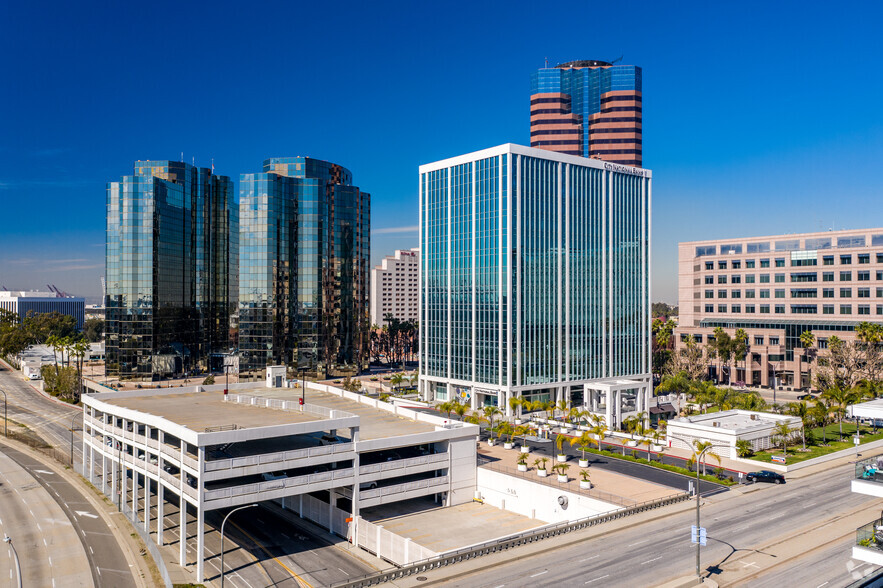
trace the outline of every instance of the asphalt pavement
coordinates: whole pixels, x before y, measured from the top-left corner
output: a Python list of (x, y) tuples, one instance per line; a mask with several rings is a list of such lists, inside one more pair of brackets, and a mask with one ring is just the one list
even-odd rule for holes
[[(93, 583), (97, 587), (114, 587), (134, 584), (132, 571), (120, 546), (104, 519), (94, 512), (94, 508), (81, 493), (80, 489), (76, 488), (55, 471), (56, 466), (45, 463), (20, 451), (4, 445), (0, 447), (0, 451), (25, 469), (52, 497), (67, 517), (80, 539), (91, 571)], [(47, 582), (37, 585), (47, 586)]]
[[(708, 531), (708, 546), (701, 548), (702, 573), (727, 585), (750, 573), (751, 579), (744, 585), (801, 586), (844, 586), (851, 582), (857, 563), (849, 570), (849, 548), (854, 540), (855, 518), (871, 520), (879, 515), (881, 500), (850, 492), (850, 482), (855, 471), (850, 463), (780, 485), (748, 486), (702, 499), (701, 524)], [(423, 573), (423, 582), (411, 577), (394, 582), (398, 586), (449, 586), (506, 588), (526, 585), (652, 586), (695, 573), (696, 546), (690, 543), (690, 527), (697, 522), (691, 502), (635, 517), (510, 550)], [(798, 584), (780, 581), (813, 566), (818, 570), (819, 584)], [(777, 552), (785, 541), (805, 541), (796, 554), (780, 556)], [(830, 555), (823, 548), (833, 538), (842, 542)]]

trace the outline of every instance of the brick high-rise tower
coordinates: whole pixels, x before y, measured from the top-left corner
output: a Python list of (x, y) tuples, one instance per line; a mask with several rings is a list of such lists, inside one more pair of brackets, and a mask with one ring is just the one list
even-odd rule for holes
[(640, 67), (627, 65), (614, 65), (605, 61), (579, 60), (540, 69), (532, 75), (532, 88), (530, 105), (531, 121), (531, 146), (557, 152), (594, 158), (627, 165), (642, 167), (642, 71)]

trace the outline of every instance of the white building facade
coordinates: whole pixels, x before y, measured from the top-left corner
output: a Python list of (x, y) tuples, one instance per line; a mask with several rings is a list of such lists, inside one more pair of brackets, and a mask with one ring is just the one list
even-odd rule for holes
[(395, 250), (394, 255), (384, 257), (380, 264), (371, 270), (371, 286), (370, 307), (371, 325), (385, 326), (384, 317), (389, 313), (401, 321), (418, 320), (418, 311), (419, 249), (415, 248), (408, 250)]
[(37, 314), (56, 312), (74, 317), (77, 323), (76, 328), (82, 330), (85, 318), (85, 302), (83, 298), (62, 296), (54, 292), (26, 291), (14, 291), (0, 290), (0, 308), (17, 314), (21, 320), (25, 319), (30, 313)]
[(420, 166), (420, 384), (422, 397), (431, 401), (457, 398), (474, 406), (495, 405), (510, 413), (509, 398), (521, 397), (533, 400), (566, 400), (606, 416), (608, 427), (618, 428), (629, 415), (648, 411), (652, 385), (650, 370), (650, 232), (652, 173), (648, 170), (510, 144)]

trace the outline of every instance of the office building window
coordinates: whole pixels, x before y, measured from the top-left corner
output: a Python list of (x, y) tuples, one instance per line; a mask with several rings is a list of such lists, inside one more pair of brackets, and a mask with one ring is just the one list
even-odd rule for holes
[(869, 264), (870, 262), (870, 254), (859, 254), (857, 257), (858, 264)]
[(735, 260), (731, 262), (731, 265), (732, 269), (740, 269), (741, 267), (741, 262), (737, 260)]
[(727, 276), (725, 275), (721, 275), (719, 276), (718, 277), (718, 284), (726, 284), (727, 282)]
[(842, 298), (848, 298), (852, 296), (852, 289), (850, 288), (840, 288), (839, 296)]
[(881, 298), (883, 298), (883, 288), (879, 287), (877, 288), (876, 289), (876, 297)]
[(834, 305), (823, 305), (823, 314), (826, 314), (833, 315), (835, 309)]
[(817, 314), (817, 305), (791, 305), (791, 312), (794, 314)]
[(780, 341), (778, 336), (770, 336), (769, 340), (769, 344), (772, 345), (779, 345)]
[(858, 271), (857, 274), (857, 280), (860, 281), (870, 281), (870, 271), (864, 270), (866, 271)]
[(726, 313), (727, 311), (727, 306), (725, 305), (718, 305), (718, 312), (721, 313)]
[(817, 282), (817, 274), (814, 272), (808, 272), (804, 273), (791, 273), (791, 281), (803, 283), (808, 282)]
[(755, 283), (755, 275), (753, 274), (748, 274), (746, 275), (745, 276), (745, 282), (748, 283)]
[(755, 336), (754, 339), (754, 344), (757, 345), (764, 345), (764, 337), (762, 336)]
[(705, 307), (705, 312), (708, 313), (713, 313), (714, 304), (706, 304)]
[(876, 280), (883, 280), (883, 270), (877, 270), (876, 273)]
[(879, 315), (883, 315), (883, 305), (876, 305), (876, 314)]
[(755, 298), (755, 290), (753, 289), (746, 289), (745, 292), (745, 298)]
[(718, 268), (722, 270), (728, 269), (727, 268), (727, 262), (725, 261), (719, 261), (718, 264)]
[(714, 291), (712, 290), (705, 290), (705, 291), (704, 295), (706, 299), (710, 299), (714, 297)]
[(784, 304), (780, 305), (776, 304), (778, 305), (775, 305), (775, 313), (778, 314), (784, 314), (785, 312), (785, 306)]
[(848, 315), (852, 314), (852, 306), (847, 304), (848, 305), (840, 305), (840, 314), (843, 315)]
[(755, 305), (751, 304), (752, 305), (746, 305), (745, 308), (745, 312), (748, 313), (755, 313)]
[(769, 274), (760, 274), (759, 279), (760, 283), (768, 283), (770, 282), (770, 278)]
[(834, 265), (834, 256), (824, 256), (823, 259), (823, 265)]
[(840, 274), (840, 281), (851, 281), (852, 277), (852, 273), (849, 271), (841, 271)]
[(851, 264), (852, 262), (852, 256), (850, 255), (841, 255), (840, 258), (840, 264)]
[(754, 269), (755, 267), (755, 260), (751, 259), (753, 260), (745, 260), (745, 265), (746, 269)]
[(701, 334), (698, 334), (694, 335), (694, 341), (697, 343), (701, 343), (703, 339), (703, 337)]
[(705, 284), (713, 284), (714, 282), (713, 276), (708, 275), (710, 276), (705, 276)]
[(834, 298), (835, 296), (835, 292), (834, 288), (824, 288), (823, 291), (823, 298)]
[(775, 274), (774, 278), (774, 282), (777, 283), (784, 283), (785, 281), (785, 274)]
[(741, 283), (741, 276), (737, 275), (732, 275), (730, 278), (730, 283), (733, 284), (737, 284)]
[(708, 270), (713, 270), (714, 266), (713, 262), (711, 261), (706, 261), (705, 264), (705, 269)]
[(857, 294), (859, 298), (870, 298), (870, 288), (858, 288), (857, 290)]
[(785, 290), (783, 289), (776, 289), (775, 292), (775, 298), (785, 298)]
[(870, 306), (868, 305), (858, 305), (858, 314), (861, 315), (870, 315)]
[(739, 290), (732, 290), (731, 293), (731, 298), (732, 298), (736, 299), (741, 298), (741, 291)]
[(770, 306), (768, 305), (760, 305), (760, 313), (764, 314), (768, 314), (770, 311)]
[(785, 267), (785, 259), (783, 258), (776, 258), (775, 261), (775, 267), (779, 268), (780, 267)]
[(760, 298), (770, 298), (770, 293), (768, 289), (761, 289), (760, 292)]
[(876, 255), (876, 259), (877, 263), (883, 263), (883, 253), (877, 253)]
[(731, 306), (731, 312), (734, 313), (741, 313), (741, 305), (736, 304)]
[(760, 267), (763, 268), (769, 268), (770, 266), (770, 260), (768, 259), (761, 259), (760, 262)]
[(720, 290), (718, 290), (718, 298), (727, 298), (727, 291), (722, 289)]

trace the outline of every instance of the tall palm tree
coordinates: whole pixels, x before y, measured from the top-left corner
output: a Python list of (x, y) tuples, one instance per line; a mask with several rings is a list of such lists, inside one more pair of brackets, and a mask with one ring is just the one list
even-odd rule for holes
[(581, 459), (584, 461), (586, 460), (585, 453), (589, 447), (592, 441), (590, 432), (584, 431), (579, 437), (575, 437), (571, 438), (569, 442), (572, 447), (576, 446), (580, 450), (582, 455)]
[(592, 414), (590, 417), (591, 426), (589, 428), (588, 433), (595, 437), (600, 452), (601, 449), (601, 444), (605, 436), (606, 428), (605, 418), (603, 416)]
[[(704, 450), (713, 446), (713, 444), (709, 441), (704, 442), (696, 439), (692, 442), (696, 451), (696, 455), (698, 455)], [(715, 459), (720, 466), (721, 460), (719, 455), (713, 451), (708, 450), (705, 454), (705, 458), (701, 462), (703, 473), (704, 476), (706, 473), (706, 462), (708, 457)]]
[(59, 378), (58, 352), (61, 346), (61, 338), (55, 335), (49, 335), (46, 340), (45, 343), (53, 349), (54, 363), (55, 367), (56, 383)]
[(858, 399), (858, 394), (854, 391), (837, 386), (833, 386), (824, 391), (821, 395), (832, 403), (834, 411), (838, 418), (840, 440), (843, 436), (842, 427), (842, 421), (846, 414), (848, 405), (855, 403)]
[(503, 413), (495, 406), (485, 406), (482, 410), (483, 414), (483, 418), (488, 424), (490, 433), (494, 431), (494, 421), (496, 416)]
[[(800, 343), (804, 350), (804, 361), (807, 365), (807, 369), (809, 372), (809, 362), (808, 357), (809, 349), (813, 347), (815, 340), (815, 336), (810, 330), (806, 330), (801, 333), (800, 338)], [(802, 389), (802, 380), (799, 385)], [(798, 377), (802, 377), (802, 375)]]
[(784, 455), (787, 456), (787, 444), (793, 432), (788, 421), (781, 421), (776, 424), (774, 431), (777, 438), (781, 440)]
[(514, 396), (509, 398), (508, 403), (510, 408), (513, 412), (515, 418), (521, 418), (521, 410), (523, 406), (525, 401), (523, 397), (519, 396)]
[(805, 435), (805, 431), (811, 417), (811, 408), (805, 400), (800, 400), (802, 401), (788, 404), (788, 410), (789, 414), (801, 418), (802, 424), (801, 432), (802, 436), (802, 442), (803, 450), (806, 451)]

